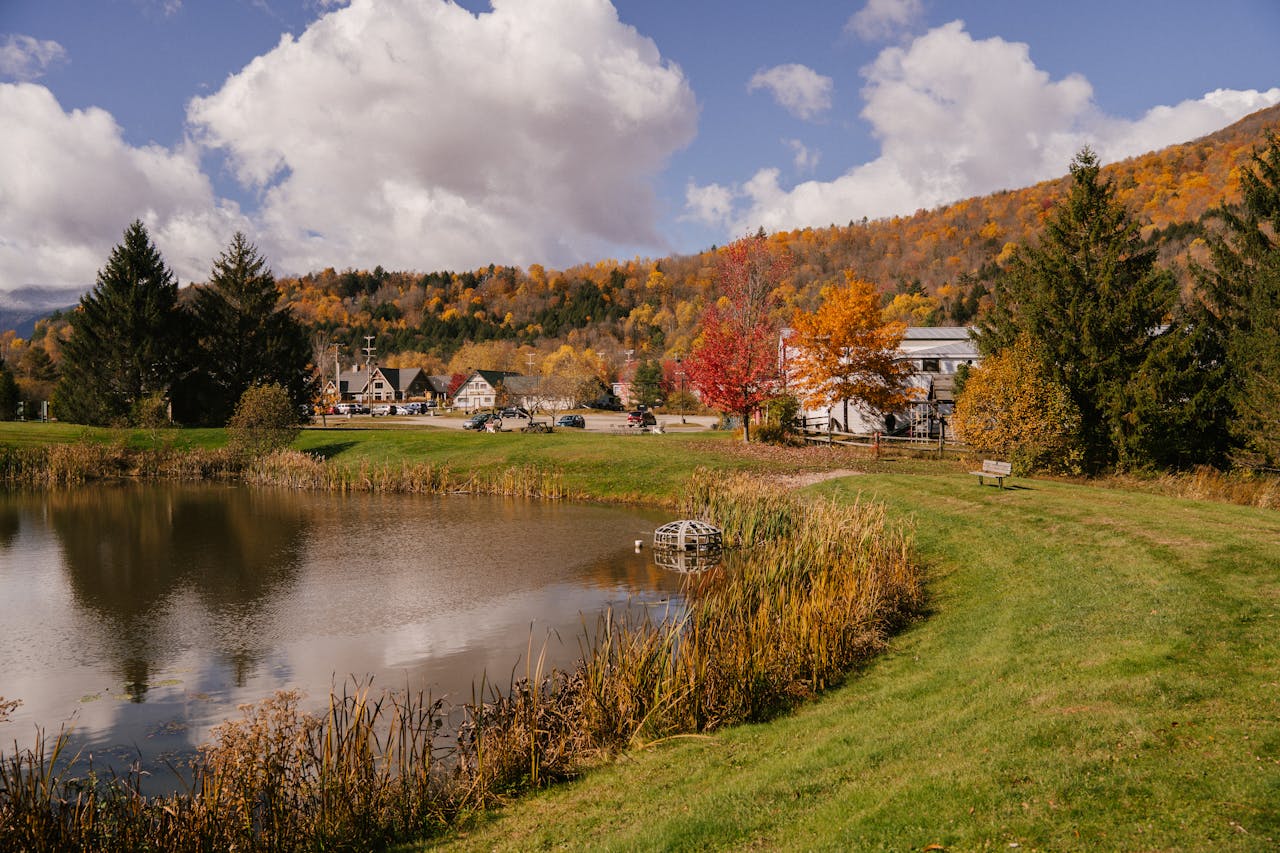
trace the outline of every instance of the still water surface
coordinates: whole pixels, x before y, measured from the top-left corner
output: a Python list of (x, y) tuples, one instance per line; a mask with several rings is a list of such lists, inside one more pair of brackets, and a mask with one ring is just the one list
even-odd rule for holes
[(633, 544), (669, 518), (648, 511), (516, 499), (303, 493), (210, 485), (128, 484), (53, 494), (0, 495), (0, 695), (24, 703), (0, 731), (0, 753), (32, 744), (36, 724), (55, 730), (64, 720), (74, 723), (75, 745), (93, 753), (95, 767), (123, 767), (138, 758), (155, 776), (147, 787), (164, 789), (164, 761), (181, 758), (207, 739), (210, 727), (279, 689), (298, 688), (317, 706), (348, 677), (372, 675), (382, 687), (425, 689), (466, 702), (483, 673), (502, 686), (525, 673), (529, 642), (562, 667), (577, 658), (584, 632), (608, 606), (678, 608), (679, 579), (633, 551)]

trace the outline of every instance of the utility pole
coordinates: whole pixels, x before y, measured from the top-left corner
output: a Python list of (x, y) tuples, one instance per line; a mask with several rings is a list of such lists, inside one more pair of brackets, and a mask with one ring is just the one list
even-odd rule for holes
[(374, 357), (376, 353), (376, 349), (373, 345), (375, 336), (367, 334), (364, 338), (366, 343), (362, 349), (364, 353), (365, 359), (364, 365), (367, 369), (374, 361)]

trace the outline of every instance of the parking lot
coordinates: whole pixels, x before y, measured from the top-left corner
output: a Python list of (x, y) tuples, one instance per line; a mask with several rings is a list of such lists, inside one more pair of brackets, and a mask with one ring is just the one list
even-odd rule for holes
[[(462, 429), (467, 415), (461, 412), (436, 415), (405, 415), (375, 416), (366, 414), (354, 415), (329, 415), (323, 420), (318, 414), (312, 423), (312, 427), (335, 426), (358, 423), (362, 425), (415, 426), (434, 428)], [(582, 411), (585, 423), (585, 431), (598, 432), (610, 432), (627, 428), (627, 412)], [(682, 424), (680, 414), (668, 415), (658, 414), (657, 421), (664, 431), (696, 431), (709, 428), (719, 421), (715, 415), (684, 415), (686, 423)], [(503, 422), (503, 429), (517, 431), (529, 421), (522, 418), (506, 418)], [(554, 416), (546, 413), (538, 413), (533, 416), (538, 421), (553, 423), (560, 413)], [(557, 428), (566, 431), (577, 431), (569, 428)]]

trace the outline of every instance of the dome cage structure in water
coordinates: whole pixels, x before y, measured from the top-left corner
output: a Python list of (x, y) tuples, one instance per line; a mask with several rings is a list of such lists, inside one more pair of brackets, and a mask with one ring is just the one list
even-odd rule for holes
[(703, 571), (713, 567), (720, 562), (723, 545), (722, 531), (713, 525), (697, 520), (680, 520), (665, 524), (655, 530), (653, 540), (655, 564), (665, 569), (687, 573)]

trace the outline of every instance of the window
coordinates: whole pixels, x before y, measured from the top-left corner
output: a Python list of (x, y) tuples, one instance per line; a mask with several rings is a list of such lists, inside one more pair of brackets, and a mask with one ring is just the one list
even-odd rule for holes
[(940, 372), (940, 364), (939, 359), (931, 359), (927, 358), (922, 360), (922, 370), (925, 372), (935, 373)]

